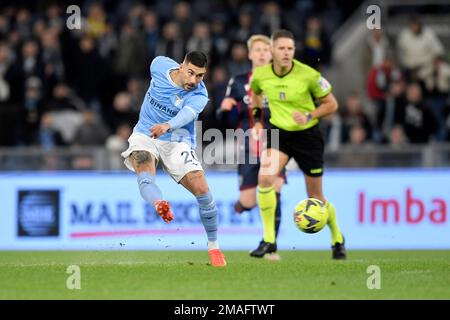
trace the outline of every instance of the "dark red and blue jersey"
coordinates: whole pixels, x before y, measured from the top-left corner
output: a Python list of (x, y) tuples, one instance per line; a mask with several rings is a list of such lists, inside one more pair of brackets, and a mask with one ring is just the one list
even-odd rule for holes
[[(241, 128), (245, 130), (253, 127), (254, 121), (252, 112), (249, 107), (251, 101), (251, 97), (253, 93), (250, 87), (250, 80), (253, 72), (248, 72), (250, 73), (241, 74), (231, 78), (228, 84), (225, 96), (227, 98), (233, 98), (237, 101), (237, 105), (233, 107), (231, 111), (227, 113), (228, 123), (235, 128)], [(264, 128), (270, 128), (269, 124), (270, 112), (268, 106), (267, 99), (264, 98), (264, 102), (262, 108), (261, 117), (260, 121), (264, 124)]]

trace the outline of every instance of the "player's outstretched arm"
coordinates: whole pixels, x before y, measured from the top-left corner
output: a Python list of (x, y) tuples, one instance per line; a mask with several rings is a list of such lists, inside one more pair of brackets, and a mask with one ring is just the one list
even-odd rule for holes
[(150, 136), (154, 138), (158, 138), (170, 130), (174, 130), (182, 127), (191, 122), (195, 120), (198, 114), (194, 109), (188, 106), (186, 106), (178, 112), (178, 114), (166, 123), (157, 124), (150, 128)]

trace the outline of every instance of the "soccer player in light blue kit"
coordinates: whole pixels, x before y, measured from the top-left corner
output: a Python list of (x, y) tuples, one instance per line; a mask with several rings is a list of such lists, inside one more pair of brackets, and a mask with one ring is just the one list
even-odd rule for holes
[(176, 182), (181, 184), (195, 196), (199, 205), (200, 217), (206, 231), (208, 240), (208, 252), (213, 266), (218, 267), (225, 266), (226, 262), (224, 256), (219, 248), (217, 238), (217, 207), (208, 186), (202, 167), (195, 154), (195, 121), (204, 108), (208, 101), (208, 94), (203, 79), (206, 72), (207, 56), (199, 51), (192, 51), (185, 56), (184, 60), (180, 65), (168, 57), (158, 56), (151, 62), (150, 71), (152, 80), (141, 107), (139, 119), (129, 139), (129, 148), (122, 153), (125, 165), (137, 174), (140, 192), (144, 200), (154, 205), (157, 212), (166, 223), (170, 222), (173, 218), (169, 203), (163, 199), (162, 193), (155, 181), (157, 162), (161, 162), (165, 170)]

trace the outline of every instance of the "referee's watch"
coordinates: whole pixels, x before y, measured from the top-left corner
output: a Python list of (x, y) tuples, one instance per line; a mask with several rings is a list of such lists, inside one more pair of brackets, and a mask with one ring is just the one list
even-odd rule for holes
[(306, 115), (307, 123), (311, 121), (313, 118), (312, 114), (311, 113), (307, 113)]

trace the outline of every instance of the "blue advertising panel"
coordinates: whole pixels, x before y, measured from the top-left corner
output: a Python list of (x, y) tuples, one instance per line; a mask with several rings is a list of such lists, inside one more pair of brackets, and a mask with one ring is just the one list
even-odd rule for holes
[[(175, 220), (168, 224), (164, 223), (149, 205), (141, 199), (135, 176), (129, 173), (9, 173), (0, 175), (0, 192), (2, 205), (0, 211), (0, 250), (32, 249), (86, 250), (142, 249), (147, 250), (197, 250), (206, 248), (206, 236), (198, 214), (197, 203), (192, 195), (166, 175), (158, 174), (157, 182), (173, 209)], [(450, 249), (450, 223), (448, 217), (448, 207), (450, 199), (450, 170), (364, 170), (328, 171), (324, 177), (324, 193), (335, 205), (339, 224), (345, 236), (348, 249)], [(238, 196), (238, 177), (234, 172), (222, 173), (207, 171), (207, 178), (219, 210), (219, 241), (223, 249), (249, 250), (254, 248), (262, 237), (262, 226), (258, 209), (238, 215), (233, 211), (233, 204)], [(296, 204), (306, 197), (303, 175), (297, 172), (288, 174), (288, 184), (282, 189), (282, 220), (278, 242), (279, 249), (328, 249), (330, 245), (330, 234), (327, 228), (316, 234), (307, 234), (299, 231), (293, 221), (293, 212)]]

